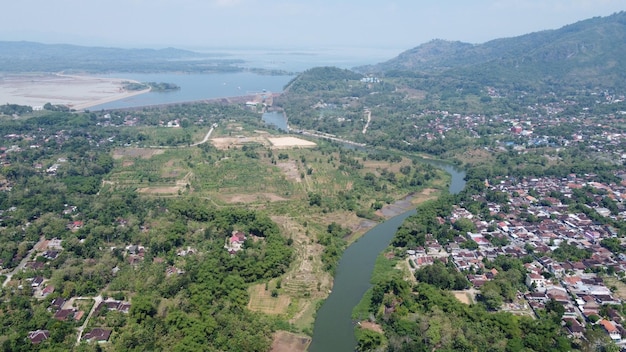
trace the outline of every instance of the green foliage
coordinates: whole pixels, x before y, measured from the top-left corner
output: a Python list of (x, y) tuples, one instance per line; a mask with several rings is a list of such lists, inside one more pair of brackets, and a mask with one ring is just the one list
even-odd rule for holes
[(10, 104), (6, 103), (8, 104), (2, 105), (0, 107), (0, 114), (8, 115), (10, 116), (15, 114), (17, 115), (21, 115), (29, 113), (32, 113), (33, 110), (31, 106), (24, 105)]
[(589, 259), (592, 253), (589, 249), (585, 248), (580, 248), (574, 244), (570, 244), (564, 241), (560, 243), (558, 248), (551, 252), (551, 256), (556, 259), (560, 261), (580, 261), (584, 259)]
[(384, 341), (384, 335), (374, 331), (366, 329), (357, 328), (355, 331), (357, 342), (357, 351), (374, 351), (382, 345)]
[(621, 241), (617, 238), (605, 238), (600, 241), (601, 246), (607, 249), (613, 253), (617, 255), (624, 252), (624, 248), (621, 244)]
[(411, 248), (424, 245), (426, 234), (432, 234), (438, 239), (440, 243), (444, 244), (451, 240), (454, 234), (450, 229), (450, 224), (441, 224), (439, 219), (448, 216), (452, 209), (452, 197), (445, 196), (435, 200), (426, 202), (418, 206), (416, 214), (406, 219), (400, 227), (392, 240), (391, 244), (396, 247), (407, 247)]
[(470, 284), (463, 273), (459, 272), (454, 266), (453, 264), (446, 265), (439, 261), (435, 261), (432, 265), (427, 265), (420, 268), (415, 271), (415, 277), (417, 281), (430, 284), (444, 290), (461, 290), (469, 288)]
[(448, 293), (425, 283), (419, 283), (414, 289), (414, 294), (409, 294), (401, 304), (416, 314), (405, 316), (399, 314), (401, 310), (396, 304), (394, 313), (382, 319), (390, 351), (466, 350), (497, 351), (531, 350), (536, 351), (569, 351), (572, 347), (570, 342), (562, 336), (560, 324), (555, 323), (551, 320), (539, 320), (500, 312), (492, 313), (485, 311), (482, 305), (465, 305)]

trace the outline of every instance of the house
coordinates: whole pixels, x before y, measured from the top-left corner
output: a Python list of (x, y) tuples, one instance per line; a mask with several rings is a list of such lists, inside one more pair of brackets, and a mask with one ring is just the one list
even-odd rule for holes
[(618, 341), (616, 340), (621, 340), (621, 335), (615, 324), (605, 319), (603, 319), (599, 321), (599, 323), (609, 335), (609, 337), (613, 340)]
[(60, 309), (53, 315), (54, 319), (61, 321), (65, 321), (70, 319), (74, 317), (75, 311), (74, 309)]
[(227, 239), (224, 248), (228, 250), (231, 255), (243, 249), (243, 245), (246, 239), (246, 238), (245, 234), (239, 231), (233, 231), (232, 236)]
[(83, 336), (82, 339), (91, 342), (103, 343), (108, 342), (109, 339), (112, 331), (108, 329), (96, 328), (94, 328), (88, 333)]
[(59, 254), (59, 251), (57, 250), (47, 250), (41, 255), (45, 258), (51, 260), (53, 260), (57, 258)]
[(131, 305), (130, 303), (122, 301), (112, 300), (107, 300), (109, 301), (104, 301), (100, 303), (96, 310), (99, 311), (106, 308), (107, 310), (114, 311), (118, 311), (124, 313), (128, 313), (130, 309)]
[(54, 293), (56, 287), (49, 285), (42, 290), (41, 295), (42, 297), (46, 297), (51, 294)]
[(31, 282), (31, 287), (33, 288), (37, 288), (43, 283), (44, 279), (42, 276), (36, 276)]
[(49, 338), (50, 334), (51, 333), (47, 330), (37, 330), (33, 331), (28, 332), (28, 339), (34, 344), (38, 344), (45, 340)]
[(547, 281), (542, 275), (533, 273), (531, 273), (527, 275), (526, 280), (526, 284), (529, 288), (533, 288), (533, 284), (536, 289), (545, 290), (545, 287), (547, 283)]
[(65, 299), (61, 298), (62, 297), (57, 297), (52, 301), (50, 306), (49, 309), (55, 311), (57, 311), (61, 309), (65, 303), (66, 302)]
[(572, 318), (564, 318), (563, 320), (568, 331), (572, 336), (576, 337), (581, 338), (584, 336), (585, 330), (584, 326), (579, 323), (576, 319)]

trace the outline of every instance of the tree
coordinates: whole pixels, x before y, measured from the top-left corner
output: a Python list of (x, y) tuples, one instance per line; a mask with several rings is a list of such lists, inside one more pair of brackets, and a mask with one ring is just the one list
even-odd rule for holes
[(322, 204), (322, 199), (321, 195), (317, 193), (309, 192), (308, 196), (309, 198), (309, 205), (312, 206), (321, 206)]
[(367, 329), (361, 328), (356, 330), (357, 340), (357, 351), (371, 351), (375, 350), (382, 344), (383, 340), (383, 335), (377, 332)]

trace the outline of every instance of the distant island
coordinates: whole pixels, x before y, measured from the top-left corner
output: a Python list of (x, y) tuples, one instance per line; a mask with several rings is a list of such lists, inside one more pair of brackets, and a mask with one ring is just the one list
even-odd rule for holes
[(139, 91), (144, 90), (149, 88), (152, 92), (166, 92), (171, 91), (180, 90), (180, 86), (173, 83), (158, 82), (132, 82), (124, 82), (124, 89), (131, 91)]

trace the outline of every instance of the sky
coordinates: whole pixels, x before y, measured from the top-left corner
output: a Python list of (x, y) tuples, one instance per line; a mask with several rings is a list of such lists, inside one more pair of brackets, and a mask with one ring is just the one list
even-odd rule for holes
[(406, 50), (434, 39), (456, 40), (472, 43), (481, 43), (497, 38), (510, 37), (547, 29), (556, 29), (568, 24), (596, 16), (606, 16), (626, 9), (626, 1), (622, 0), (19, 0), (3, 2), (0, 26), (0, 40), (13, 41), (27, 40), (48, 43), (62, 43), (93, 46), (111, 46), (127, 48), (157, 48), (172, 47), (194, 50), (208, 48), (318, 48), (341, 47), (382, 48)]

